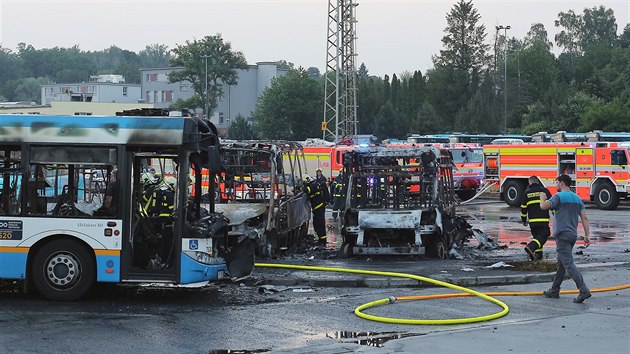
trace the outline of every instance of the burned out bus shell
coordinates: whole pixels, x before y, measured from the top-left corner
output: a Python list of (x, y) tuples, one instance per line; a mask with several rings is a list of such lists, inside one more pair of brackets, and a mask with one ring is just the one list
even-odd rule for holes
[[(209, 217), (199, 218), (200, 207), (188, 198), (190, 186), (185, 183), (162, 184), (173, 194), (173, 212), (164, 216), (141, 216), (145, 187), (140, 180), (144, 164), (151, 159), (168, 159), (178, 164), (178, 179), (185, 182), (192, 166), (220, 161), (216, 156), (218, 140), (212, 128), (204, 122), (189, 117), (93, 117), (24, 115), (0, 115), (0, 161), (2, 201), (0, 210), (0, 278), (25, 280), (46, 297), (59, 300), (75, 300), (84, 295), (95, 282), (150, 282), (180, 284), (216, 280), (227, 275), (227, 263), (231, 248), (237, 246), (227, 236), (227, 222), (220, 216), (210, 213)], [(107, 187), (93, 188), (92, 182), (77, 182), (97, 170), (102, 171)], [(158, 238), (155, 249), (142, 256), (137, 251), (142, 239)], [(49, 184), (64, 181), (60, 176), (66, 177), (62, 195), (49, 196), (47, 189), (57, 190), (58, 186)], [(107, 191), (110, 186), (117, 185), (116, 202)], [(108, 198), (112, 205), (105, 209), (104, 204)]]

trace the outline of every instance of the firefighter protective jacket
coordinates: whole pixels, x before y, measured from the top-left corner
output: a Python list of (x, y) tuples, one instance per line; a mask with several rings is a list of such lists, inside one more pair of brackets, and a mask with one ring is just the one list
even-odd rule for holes
[(327, 202), (328, 198), (328, 191), (326, 187), (322, 187), (322, 185), (315, 180), (314, 180), (305, 186), (305, 191), (307, 195), (311, 205), (312, 210), (314, 211), (318, 209), (323, 208)]
[(526, 190), (521, 203), (521, 218), (523, 223), (529, 219), (529, 224), (549, 224), (549, 211), (540, 209), (540, 194), (544, 192), (547, 196), (547, 199), (551, 198), (551, 194), (547, 188), (538, 183), (534, 183)]

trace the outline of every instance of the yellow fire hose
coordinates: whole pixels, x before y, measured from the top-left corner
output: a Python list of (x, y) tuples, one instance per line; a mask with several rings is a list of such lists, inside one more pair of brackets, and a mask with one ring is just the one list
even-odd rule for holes
[[(503, 292), (495, 292), (483, 293), (460, 286), (437, 280), (421, 276), (403, 273), (365, 270), (344, 268), (328, 267), (307, 266), (284, 264), (256, 263), (257, 267), (292, 269), (346, 273), (350, 273), (405, 278), (426, 282), (456, 290), (462, 291), (463, 293), (442, 294), (415, 296), (410, 296), (390, 297), (366, 303), (355, 308), (354, 313), (358, 316), (365, 319), (380, 322), (398, 324), (431, 325), (437, 325), (460, 324), (489, 321), (505, 316), (509, 311), (509, 307), (503, 302), (492, 297), (493, 296), (522, 296), (543, 295), (543, 291)], [(502, 311), (489, 315), (475, 317), (471, 317), (447, 319), (418, 319), (396, 318), (377, 316), (367, 314), (362, 311), (370, 308), (399, 301), (410, 301), (432, 299), (438, 299), (456, 297), (464, 297), (467, 296), (476, 296), (497, 305), (502, 308)], [(625, 285), (603, 288), (591, 289), (591, 292), (602, 292), (626, 289), (630, 288), (630, 283)], [(559, 293), (566, 294), (571, 294), (578, 293), (578, 290), (564, 290)]]

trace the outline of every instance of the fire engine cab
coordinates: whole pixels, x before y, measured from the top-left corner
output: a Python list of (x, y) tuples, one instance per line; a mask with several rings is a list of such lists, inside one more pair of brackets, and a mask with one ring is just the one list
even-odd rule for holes
[(500, 184), (500, 199), (505, 201), (509, 206), (520, 206), (527, 184), (527, 178), (532, 175), (538, 176), (542, 184), (549, 188), (552, 193), (557, 192), (554, 181), (559, 174), (568, 174), (572, 179), (572, 189), (583, 201), (593, 201), (600, 209), (613, 210), (618, 206), (620, 199), (628, 197), (630, 172), (628, 148), (630, 144), (619, 142), (578, 142), (574, 143), (531, 143), (504, 145), (487, 145), (483, 146), (485, 178)]

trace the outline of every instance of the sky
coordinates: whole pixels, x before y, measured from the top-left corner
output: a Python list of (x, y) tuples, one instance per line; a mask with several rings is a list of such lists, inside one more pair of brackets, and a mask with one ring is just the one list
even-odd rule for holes
[[(137, 53), (148, 45), (158, 43), (172, 48), (190, 41), (219, 33), (235, 50), (243, 52), (249, 64), (264, 61), (286, 60), (304, 68), (315, 67), (325, 70), (328, 0), (37, 0), (0, 0), (0, 46), (16, 51), (18, 43), (24, 42), (36, 48), (69, 47), (76, 45), (84, 51), (102, 50), (114, 45)], [(446, 15), (457, 0), (357, 0), (356, 13), (357, 21), (356, 64), (365, 63), (371, 75), (397, 74), (419, 70), (423, 72), (432, 67), (432, 56), (439, 53), (446, 23)], [(533, 23), (544, 23), (551, 41), (559, 30), (553, 25), (558, 13), (572, 9), (581, 14), (583, 9), (601, 5), (614, 10), (620, 34), (630, 18), (630, 0), (583, 1), (579, 0), (474, 0), (474, 4), (487, 31), (486, 43), (493, 44), (496, 25), (512, 26), (507, 33), (509, 37), (523, 38)]]

